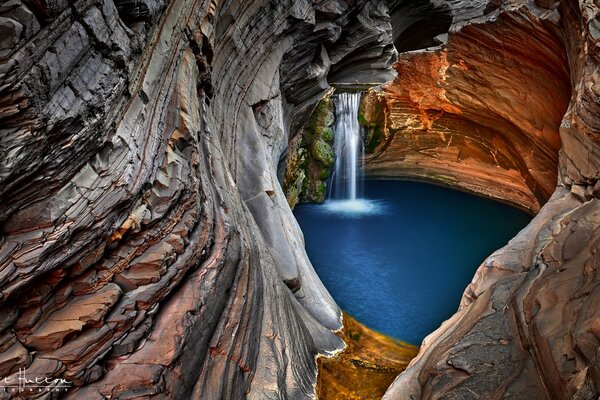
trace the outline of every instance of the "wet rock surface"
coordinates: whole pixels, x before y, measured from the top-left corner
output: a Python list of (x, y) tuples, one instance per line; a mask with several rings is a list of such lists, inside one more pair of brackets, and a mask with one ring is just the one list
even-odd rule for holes
[(323, 202), (327, 197), (327, 181), (331, 174), (336, 156), (333, 148), (335, 123), (334, 103), (331, 95), (333, 91), (330, 91), (321, 99), (305, 124), (298, 134), (290, 140), (287, 151), (283, 183), (283, 189), (291, 209), (298, 203), (309, 202)]

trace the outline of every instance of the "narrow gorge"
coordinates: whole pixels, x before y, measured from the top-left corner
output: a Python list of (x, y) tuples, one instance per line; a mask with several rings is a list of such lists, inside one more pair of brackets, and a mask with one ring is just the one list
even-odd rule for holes
[[(596, 400), (600, 394), (600, 299), (600, 3), (590, 0), (0, 0), (0, 398), (5, 399), (378, 399), (503, 399)], [(368, 323), (345, 314), (307, 250), (297, 212), (329, 197), (341, 139), (336, 139), (336, 95), (360, 98), (356, 121), (363, 133), (365, 177), (381, 184), (399, 180), (427, 182), (505, 203), (530, 214), (533, 219), (506, 244), (485, 257), (459, 300), (447, 299), (456, 312), (427, 335), (417, 348), (373, 331)], [(427, 245), (445, 267), (448, 255), (433, 238)], [(494, 221), (479, 220), (476, 226), (494, 232)], [(454, 269), (444, 268), (450, 283)], [(394, 236), (393, 230), (372, 235)]]

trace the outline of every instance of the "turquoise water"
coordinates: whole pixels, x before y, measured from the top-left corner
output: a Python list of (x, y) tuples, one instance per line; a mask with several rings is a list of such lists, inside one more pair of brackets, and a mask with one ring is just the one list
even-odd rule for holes
[(528, 214), (504, 204), (461, 192), (424, 183), (401, 181), (365, 181), (365, 198), (369, 200), (350, 203), (331, 202), (296, 206), (294, 213), (304, 233), (307, 252), (319, 276), (341, 308), (371, 328), (408, 342), (417, 344), (457, 310), (463, 291), (470, 282), (477, 268), (486, 257), (505, 244), (532, 219)]

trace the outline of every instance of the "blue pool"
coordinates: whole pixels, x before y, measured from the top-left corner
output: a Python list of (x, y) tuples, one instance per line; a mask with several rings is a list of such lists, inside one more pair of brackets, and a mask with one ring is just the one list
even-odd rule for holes
[(489, 254), (501, 247), (531, 220), (531, 216), (505, 204), (457, 191), (419, 182), (374, 180), (365, 182), (365, 201), (300, 205), (295, 208), (294, 213), (304, 233), (307, 251), (316, 271), (340, 307), (369, 327), (410, 343), (419, 344), (425, 336), (434, 330), (458, 308), (462, 293), (471, 280), (476, 269)]

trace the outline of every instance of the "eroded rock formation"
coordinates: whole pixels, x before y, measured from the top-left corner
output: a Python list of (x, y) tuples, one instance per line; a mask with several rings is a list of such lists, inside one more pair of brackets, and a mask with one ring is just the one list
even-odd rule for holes
[(364, 102), (363, 115), (371, 133), (370, 144), (372, 154), (368, 160), (368, 173), (377, 177), (416, 177), (440, 182), (507, 201), (534, 212), (538, 211), (556, 187), (558, 151), (560, 147), (559, 126), (570, 99), (569, 71), (557, 11), (526, 5), (501, 7), (480, 18), (454, 24), (447, 44), (435, 50), (404, 53), (395, 67), (399, 76), (381, 91), (371, 91)]
[[(278, 181), (288, 146), (332, 83), (381, 83), (390, 80), (396, 45), (402, 52), (448, 43), (440, 48), (401, 55), (395, 81), (369, 96), (362, 117), (371, 130), (372, 175), (422, 177), (499, 198), (539, 213), (530, 226), (480, 267), (456, 315), (428, 338), (411, 367), (388, 389), (387, 398), (597, 398), (600, 385), (598, 358), (598, 267), (600, 171), (597, 5), (590, 1), (501, 1), (242, 0), (8, 0), (0, 8), (0, 377), (22, 369), (32, 376), (64, 377), (74, 384), (62, 397), (78, 399), (146, 397), (220, 399), (306, 398), (315, 395), (316, 355), (340, 349), (344, 343), (332, 332), (341, 326), (341, 312), (317, 278), (304, 251), (302, 237)], [(59, 393), (4, 393), (3, 397), (53, 397)]]
[[(277, 166), (288, 144), (288, 135), (302, 125), (328, 86), (328, 79), (388, 80), (394, 56), (389, 13), (385, 2), (232, 1), (10, 0), (0, 5), (0, 302), (0, 375), (7, 376), (23, 368), (29, 376), (61, 377), (74, 383), (64, 397), (78, 399), (143, 397), (216, 399), (253, 398), (307, 398), (315, 392), (317, 354), (342, 348), (342, 341), (331, 332), (341, 326), (341, 312), (317, 278), (304, 252), (302, 237), (277, 180)], [(9, 389), (2, 396), (49, 397), (54, 393), (12, 394)]]
[[(529, 226), (482, 264), (464, 295), (459, 311), (424, 341), (419, 354), (388, 390), (384, 399), (503, 399), (596, 399), (600, 392), (599, 342), (600, 279), (598, 275), (600, 236), (600, 170), (597, 156), (600, 144), (598, 125), (599, 90), (597, 86), (598, 52), (596, 33), (598, 6), (589, 2), (529, 2), (489, 4), (474, 18), (470, 17), (452, 26), (446, 47), (403, 56), (397, 66), (400, 76), (376, 97), (389, 128), (383, 131), (387, 142), (379, 146), (371, 161), (374, 174), (415, 176), (442, 181), (499, 198), (536, 210), (553, 193)], [(558, 187), (552, 189), (558, 171)], [(553, 156), (560, 146), (560, 157)]]

